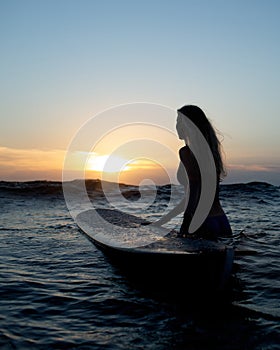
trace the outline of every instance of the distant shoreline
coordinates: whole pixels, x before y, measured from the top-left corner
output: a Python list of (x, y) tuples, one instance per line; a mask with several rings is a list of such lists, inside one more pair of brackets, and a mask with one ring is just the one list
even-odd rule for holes
[[(87, 184), (92, 184), (101, 185), (101, 183), (106, 184), (116, 185), (124, 187), (139, 187), (139, 185), (130, 184), (122, 183), (117, 183), (108, 181), (104, 181), (99, 179), (76, 179), (74, 180), (65, 181), (43, 180), (27, 180), (29, 181), (0, 180), (0, 188), (5, 184), (9, 187), (15, 186), (26, 185), (34, 186), (34, 187), (42, 185), (50, 185), (59, 186), (66, 183), (70, 184), (81, 183), (85, 182)], [(255, 180), (246, 182), (222, 183), (219, 185), (224, 186), (244, 185), (248, 185), (259, 186), (257, 185), (274, 186), (279, 187), (280, 185), (276, 185), (268, 182), (262, 181)], [(174, 186), (180, 186), (180, 184), (175, 184), (167, 183), (162, 185), (156, 185), (157, 187)]]
[[(64, 184), (74, 185), (84, 183), (88, 189), (102, 190), (102, 185), (125, 188), (134, 188), (136, 189), (140, 187), (139, 185), (135, 185), (129, 184), (112, 182), (108, 181), (102, 181), (99, 179), (88, 179), (84, 180), (80, 179), (65, 181), (39, 180), (21, 181), (14, 181), (0, 180), (0, 190), (7, 189), (17, 189), (21, 190), (34, 188), (32, 189), (47, 188), (62, 188)], [(250, 182), (221, 183), (221, 187), (247, 186), (251, 186), (258, 187), (256, 186), (273, 187), (280, 187), (279, 185), (275, 185), (268, 182), (262, 181), (249, 181)], [(179, 184), (172, 184), (168, 183), (163, 185), (156, 185), (156, 187), (160, 188), (172, 186), (182, 186)], [(149, 185), (144, 186), (143, 187), (149, 187)]]

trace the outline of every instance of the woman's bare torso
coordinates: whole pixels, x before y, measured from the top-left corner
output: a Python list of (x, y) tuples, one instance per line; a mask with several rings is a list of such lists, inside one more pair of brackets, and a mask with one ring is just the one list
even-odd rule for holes
[[(180, 155), (181, 161), (178, 168), (177, 173), (177, 179), (180, 184), (184, 186), (185, 191), (187, 194), (189, 184), (188, 173), (193, 173), (197, 172), (197, 176), (196, 176), (199, 180), (196, 182), (200, 181), (200, 176), (199, 173), (199, 169), (195, 169), (195, 171), (192, 170), (194, 169), (189, 169), (190, 165), (190, 164), (194, 163), (193, 161), (189, 162), (187, 162), (184, 155), (182, 157), (182, 153), (186, 153), (186, 149), (187, 150), (187, 154), (189, 157), (193, 157), (192, 153), (189, 152), (191, 152), (188, 147), (187, 145), (180, 150)], [(224, 212), (221, 206), (219, 198), (219, 184), (217, 180), (217, 182), (216, 194), (212, 205), (212, 206), (208, 215), (210, 217), (224, 215)]]

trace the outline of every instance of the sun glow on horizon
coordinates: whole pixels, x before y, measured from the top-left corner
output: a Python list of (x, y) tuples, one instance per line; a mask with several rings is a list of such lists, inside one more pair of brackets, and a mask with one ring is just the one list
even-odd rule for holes
[(90, 171), (104, 173), (118, 173), (130, 171), (149, 170), (156, 170), (162, 167), (153, 160), (144, 158), (128, 159), (118, 155), (103, 155), (92, 153), (89, 157), (86, 163), (86, 171)]
[(88, 157), (85, 167), (86, 178), (100, 178), (107, 181), (118, 182), (122, 182), (134, 184), (138, 184), (145, 179), (152, 179), (157, 182), (157, 178), (161, 179), (161, 182), (168, 182), (166, 175), (166, 173), (161, 164), (151, 159), (141, 157), (132, 159), (128, 159), (119, 155), (98, 154), (93, 152)]
[(128, 160), (122, 157), (115, 155), (98, 155), (94, 153), (89, 156), (89, 157), (86, 164), (86, 170), (91, 171), (101, 172), (112, 173), (129, 170)]
[[(63, 160), (65, 156), (65, 150), (16, 149), (5, 147), (0, 147), (0, 180), (9, 181), (53, 180), (57, 181), (66, 180), (72, 180), (85, 177), (88, 178), (105, 178), (114, 181), (125, 183), (135, 184), (139, 183), (144, 179), (153, 179), (158, 183), (167, 183), (166, 171), (176, 174), (178, 164), (167, 164), (164, 159), (160, 160), (158, 156), (155, 160), (146, 157), (141, 157), (130, 159), (124, 155), (120, 155), (108, 162), (108, 170), (118, 170), (115, 172), (103, 172), (104, 164), (108, 159), (109, 155), (105, 153), (87, 152), (74, 152), (70, 157), (64, 175), (62, 179)], [(272, 159), (267, 162), (258, 162), (258, 159), (252, 158), (245, 159), (240, 156), (237, 158), (228, 158), (229, 176), (224, 180), (229, 183), (236, 182), (252, 181), (257, 179), (273, 183), (279, 185), (279, 173), (280, 171), (278, 159)], [(176, 179), (171, 178), (171, 181), (176, 181)]]

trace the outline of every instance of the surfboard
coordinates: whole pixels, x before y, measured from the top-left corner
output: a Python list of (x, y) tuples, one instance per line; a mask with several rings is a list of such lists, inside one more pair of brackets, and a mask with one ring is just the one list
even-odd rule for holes
[(234, 255), (233, 248), (217, 242), (202, 239), (186, 238), (181, 238), (173, 231), (155, 226), (137, 216), (112, 209), (89, 209), (77, 215), (76, 222), (79, 227), (86, 236), (91, 241), (109, 257), (110, 261), (118, 266), (130, 276), (145, 283), (163, 283), (164, 287), (180, 283), (189, 289), (194, 286), (219, 289), (223, 289), (229, 280), (232, 270)]

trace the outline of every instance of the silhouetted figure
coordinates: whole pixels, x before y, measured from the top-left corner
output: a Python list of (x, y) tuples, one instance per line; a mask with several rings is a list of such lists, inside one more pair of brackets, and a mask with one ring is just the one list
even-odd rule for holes
[[(167, 222), (180, 213), (184, 211), (184, 216), (180, 231), (180, 236), (186, 236), (190, 233), (189, 230), (190, 224), (198, 205), (201, 193), (201, 172), (197, 161), (192, 150), (193, 143), (197, 142), (198, 138), (195, 134), (197, 129), (201, 132), (208, 144), (211, 152), (211, 158), (216, 170), (216, 182), (214, 179), (214, 196), (212, 205), (206, 218), (200, 227), (193, 233), (204, 238), (211, 239), (215, 239), (220, 236), (227, 236), (232, 234), (231, 228), (228, 220), (221, 206), (219, 198), (219, 184), (225, 175), (225, 171), (221, 153), (221, 146), (215, 131), (212, 125), (203, 112), (199, 107), (192, 105), (186, 105), (178, 110), (178, 114), (176, 127), (179, 138), (185, 141), (185, 146), (179, 150), (180, 159), (181, 161), (177, 173), (177, 178), (180, 184), (184, 185), (185, 191), (185, 196), (177, 206), (155, 223), (157, 225), (161, 225)], [(190, 128), (186, 118), (188, 118), (196, 127)], [(193, 145), (199, 148), (200, 144)]]

